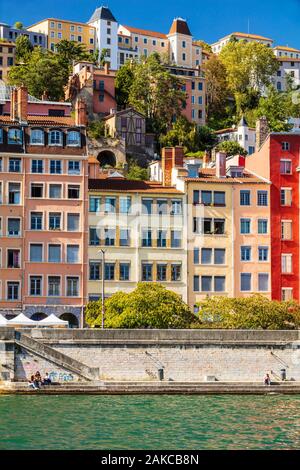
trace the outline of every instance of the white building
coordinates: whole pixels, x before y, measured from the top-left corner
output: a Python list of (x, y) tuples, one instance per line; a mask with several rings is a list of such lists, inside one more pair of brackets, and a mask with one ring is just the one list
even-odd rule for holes
[(88, 22), (88, 24), (95, 27), (96, 31), (96, 46), (99, 51), (99, 58), (103, 49), (107, 49), (107, 54), (106, 58), (110, 63), (110, 68), (113, 70), (117, 70), (118, 66), (118, 23), (117, 21), (111, 12), (107, 7), (102, 6), (102, 7), (96, 9), (92, 16)]
[(217, 139), (218, 137), (219, 142), (230, 141), (234, 141), (239, 143), (248, 153), (250, 155), (255, 152), (256, 138), (256, 128), (250, 128), (245, 118), (243, 117), (240, 122), (238, 126), (236, 127), (229, 128), (216, 131)]
[(264, 44), (268, 47), (272, 47), (273, 41), (272, 39), (263, 36), (252, 34), (236, 32), (234, 32), (220, 39), (216, 42), (211, 45), (212, 49), (215, 54), (219, 54), (225, 45), (226, 46), (230, 41), (230, 40), (234, 39), (239, 41), (242, 40), (249, 42), (258, 42), (262, 44)]
[(280, 63), (280, 67), (274, 80), (274, 84), (278, 91), (285, 91), (287, 83), (287, 77), (290, 76), (293, 80), (295, 88), (300, 85), (300, 50), (288, 47), (282, 46), (276, 46), (273, 50)]

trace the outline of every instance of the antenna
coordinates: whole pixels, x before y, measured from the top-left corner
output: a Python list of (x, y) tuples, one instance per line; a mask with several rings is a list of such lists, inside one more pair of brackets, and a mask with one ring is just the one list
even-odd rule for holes
[(248, 17), (248, 34), (250, 34), (250, 20)]

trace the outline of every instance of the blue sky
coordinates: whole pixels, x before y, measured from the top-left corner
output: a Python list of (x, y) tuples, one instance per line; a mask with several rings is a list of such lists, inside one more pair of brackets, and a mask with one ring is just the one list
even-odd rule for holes
[(131, 0), (127, 2), (123, 0), (25, 0), (0, 0), (0, 21), (12, 24), (16, 21), (22, 21), (26, 26), (38, 21), (43, 18), (50, 17), (81, 21), (87, 21), (96, 7), (102, 5), (109, 6), (116, 18), (121, 23), (146, 29), (150, 29), (162, 32), (168, 32), (172, 19), (176, 16), (180, 16), (188, 20), (193, 36), (197, 39), (203, 39), (211, 43), (231, 32), (237, 31), (248, 32), (248, 20), (250, 24), (250, 32), (273, 38), (278, 45), (287, 45), (300, 48), (300, 0), (253, 0), (246, 2), (239, 0)]

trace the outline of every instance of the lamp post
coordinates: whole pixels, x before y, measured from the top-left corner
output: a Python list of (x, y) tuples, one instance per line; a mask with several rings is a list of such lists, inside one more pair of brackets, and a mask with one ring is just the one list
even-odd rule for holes
[(104, 329), (105, 308), (105, 250), (102, 249), (98, 252), (102, 254), (102, 317), (101, 328)]

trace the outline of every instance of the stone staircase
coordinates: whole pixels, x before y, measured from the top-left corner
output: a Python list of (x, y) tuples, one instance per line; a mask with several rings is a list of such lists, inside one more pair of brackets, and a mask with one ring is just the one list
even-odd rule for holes
[(58, 366), (75, 374), (81, 378), (88, 381), (92, 381), (99, 380), (100, 372), (99, 368), (90, 367), (83, 363), (67, 355), (56, 350), (52, 347), (35, 340), (29, 336), (16, 330), (15, 335), (15, 343), (29, 352), (33, 354), (47, 360), (52, 363), (56, 364)]

